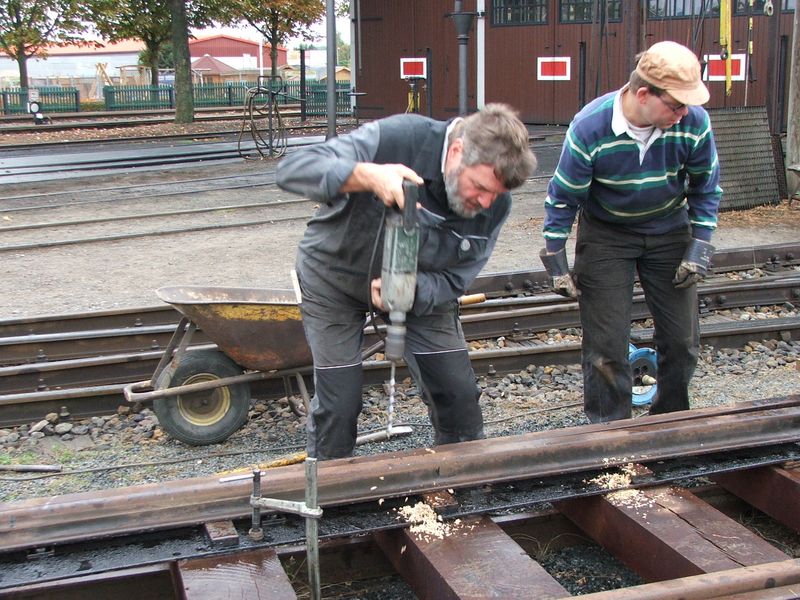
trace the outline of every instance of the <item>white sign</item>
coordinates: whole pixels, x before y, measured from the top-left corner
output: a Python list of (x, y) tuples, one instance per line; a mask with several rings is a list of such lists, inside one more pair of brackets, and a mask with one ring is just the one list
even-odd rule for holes
[(40, 97), (40, 93), (38, 89), (34, 88), (29, 88), (28, 91), (28, 101), (32, 102), (35, 101), (39, 101)]
[(537, 80), (570, 80), (571, 76), (571, 57), (566, 56), (560, 57), (537, 57)]
[(401, 58), (401, 78), (404, 79), (419, 78), (426, 79), (426, 66), (427, 62), (425, 58)]
[[(703, 75), (706, 81), (726, 81), (726, 62), (718, 55), (705, 55), (704, 58), (706, 62)], [(742, 54), (731, 54), (731, 81), (745, 81), (745, 68), (746, 56), (743, 52)]]

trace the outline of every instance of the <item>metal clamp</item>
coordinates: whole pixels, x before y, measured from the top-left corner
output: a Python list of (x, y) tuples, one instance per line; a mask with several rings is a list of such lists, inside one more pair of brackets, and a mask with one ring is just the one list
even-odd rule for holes
[(263, 540), (264, 533), (261, 527), (261, 510), (266, 509), (295, 514), (306, 518), (306, 538), (308, 571), (310, 594), (313, 600), (321, 598), (321, 586), (319, 556), (318, 519), (322, 517), (323, 511), (318, 505), (317, 458), (305, 458), (306, 488), (304, 502), (261, 497), (261, 469), (253, 471), (253, 492), (250, 498), (250, 505), (252, 509), (252, 524), (248, 536), (255, 541)]

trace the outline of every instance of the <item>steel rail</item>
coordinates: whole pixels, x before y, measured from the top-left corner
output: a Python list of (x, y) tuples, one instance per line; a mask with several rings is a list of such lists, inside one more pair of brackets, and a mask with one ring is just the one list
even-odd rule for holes
[(279, 225), (290, 221), (307, 220), (313, 215), (309, 213), (290, 217), (253, 219), (245, 221), (239, 221), (231, 223), (217, 223), (170, 229), (161, 229), (148, 231), (127, 233), (86, 238), (45, 241), (25, 244), (11, 244), (0, 246), (0, 252), (15, 252), (57, 247), (109, 242), (146, 237), (156, 237), (204, 231), (249, 227), (259, 225)]
[[(140, 183), (92, 188), (70, 189), (40, 193), (22, 194), (11, 196), (0, 196), (0, 202), (14, 201), (13, 207), (0, 209), (0, 213), (16, 210), (20, 200), (37, 199), (68, 195), (101, 193), (105, 196), (116, 193), (125, 199), (130, 198), (129, 190), (146, 188), (160, 189), (164, 188), (164, 183)], [(237, 179), (263, 177), (274, 177), (275, 173), (275, 170), (263, 171), (240, 174), (208, 177), (195, 177), (184, 179), (177, 179), (167, 182), (170, 186), (186, 184)], [(58, 208), (72, 206), (83, 203), (66, 202), (68, 203), (22, 207), (23, 210)], [(89, 201), (85, 204), (93, 203), (112, 202), (119, 202), (119, 196), (114, 198)], [(147, 196), (134, 196), (134, 198), (145, 197)]]
[[(123, 128), (174, 123), (174, 117), (168, 117), (149, 116), (135, 119), (124, 120), (120, 119), (87, 121), (57, 122), (45, 123), (37, 125), (1, 125), (0, 130), (9, 133), (41, 133), (45, 131), (59, 131), (81, 129), (100, 129)], [(194, 118), (195, 123), (224, 121), (243, 120), (243, 115), (241, 107), (227, 111), (221, 111), (217, 114), (206, 115), (197, 113)], [(281, 105), (281, 109), (286, 106), (286, 111), (281, 111), (281, 118), (296, 118), (300, 116), (296, 105)], [(111, 117), (119, 116), (114, 113), (105, 113)], [(103, 115), (95, 115), (87, 118), (96, 118)], [(69, 118), (75, 119), (80, 117), (76, 115)]]
[[(0, 337), (0, 348), (4, 348), (4, 361), (7, 366), (30, 364), (37, 364), (46, 369), (45, 363), (111, 354), (140, 353), (164, 348), (175, 330), (175, 323), (167, 318), (164, 324), (146, 325), (136, 316), (135, 325), (111, 329), (99, 329)], [(467, 335), (470, 340), (508, 335), (546, 331), (550, 329), (580, 327), (577, 304), (552, 294), (496, 299), (462, 307), (461, 319), (468, 329)], [(795, 301), (800, 294), (800, 273), (796, 276), (764, 278), (753, 282), (728, 282), (701, 287), (702, 295), (713, 305), (724, 308), (778, 304)], [(639, 320), (649, 316), (642, 294), (637, 292), (634, 299), (633, 320)], [(374, 335), (371, 326), (364, 331), (371, 340)], [(210, 340), (200, 337), (196, 343), (207, 344)], [(115, 313), (113, 318), (128, 318)]]
[[(592, 425), (420, 449), (322, 462), (319, 471), (319, 505), (327, 507), (413, 495), (440, 490), (468, 488), (486, 483), (511, 482), (612, 467), (635, 462), (645, 465), (676, 457), (699, 456), (732, 449), (753, 448), (800, 441), (800, 396), (754, 401), (726, 407), (695, 410)], [(250, 514), (250, 480), (204, 477), (140, 486), (73, 494), (54, 498), (39, 498), (0, 504), (0, 553), (137, 532), (192, 526), (211, 521), (243, 518)], [(267, 470), (262, 477), (262, 484), (273, 498), (301, 501), (306, 486), (303, 464)]]
[[(268, 187), (275, 185), (275, 180), (260, 182), (252, 182), (230, 185), (223, 187), (207, 187), (198, 189), (180, 190), (173, 190), (165, 192), (149, 193), (144, 193), (140, 195), (129, 195), (125, 197), (125, 201), (145, 199), (150, 200), (157, 198), (170, 197), (193, 194), (251, 188)], [(15, 208), (0, 208), (0, 213), (9, 212), (18, 214), (36, 211), (58, 210), (62, 208), (83, 207), (87, 205), (108, 204), (119, 203), (120, 197), (106, 197), (102, 199), (75, 201), (49, 205), (38, 205)], [(62, 227), (63, 223), (53, 222), (55, 223), (44, 223), (4, 228), (4, 231), (16, 231), (32, 229), (39, 227)], [(87, 219), (82, 221), (74, 221), (70, 223), (74, 225), (88, 224), (93, 221)], [(117, 218), (111, 218), (113, 222)]]
[[(248, 203), (175, 210), (83, 219), (33, 223), (3, 227), (2, 232), (17, 231), (43, 230), (52, 228), (71, 227), (104, 223), (113, 223), (146, 219), (193, 215), (227, 211), (273, 208), (310, 203), (314, 201), (307, 199), (290, 199)], [(274, 185), (274, 181), (226, 187), (224, 190), (246, 187), (260, 187)], [(197, 190), (188, 190), (158, 194), (148, 197), (172, 196), (197, 193)]]
[[(132, 373), (131, 364), (147, 362), (141, 369), (148, 369), (152, 360), (161, 355), (164, 345), (174, 330), (174, 326), (168, 325), (130, 329), (122, 337), (119, 330), (98, 331), (88, 335), (82, 333), (0, 339), (0, 347), (7, 346), (7, 354), (10, 358), (23, 347), (26, 360), (0, 367), (0, 392), (7, 394), (19, 393), (47, 387), (59, 388), (128, 381)], [(468, 313), (461, 316), (467, 340), (475, 340), (505, 336), (516, 342), (529, 341), (528, 346), (554, 347), (531, 338), (531, 333), (559, 327), (577, 327), (577, 307), (574, 303), (518, 309), (511, 306), (501, 311)], [(701, 336), (704, 340), (712, 336), (719, 337), (763, 334), (778, 331), (794, 332), (800, 325), (800, 319), (776, 318), (744, 322), (702, 323)], [(49, 338), (54, 338), (59, 348), (66, 348), (66, 353), (59, 356), (47, 356), (44, 349)], [(103, 341), (103, 352), (98, 354), (95, 345), (88, 353), (80, 347), (89, 340)], [(631, 336), (640, 341), (649, 341), (648, 330), (634, 329)], [(365, 332), (365, 345), (370, 346), (379, 341), (370, 327)], [(207, 339), (199, 337), (195, 345), (199, 348), (214, 348)], [(533, 348), (523, 347), (520, 352), (527, 355), (539, 352)], [(108, 366), (120, 365), (119, 373), (106, 373)], [(643, 313), (637, 319), (645, 316), (643, 303), (637, 303)], [(89, 373), (98, 367), (101, 373)], [(71, 348), (73, 344), (78, 346), (77, 351)], [(133, 368), (138, 374), (142, 370)]]
[[(168, 339), (175, 326), (164, 325), (154, 327), (132, 328), (131, 332), (141, 345), (137, 351), (125, 353), (13, 365), (0, 368), (0, 423), (8, 427), (38, 419), (43, 413), (65, 410), (76, 417), (103, 414), (109, 410), (109, 406), (122, 401), (122, 388), (131, 382), (149, 379), (163, 354), (155, 335), (161, 335), (161, 341)], [(504, 312), (465, 314), (463, 318), (465, 333), (470, 340), (502, 335), (517, 343), (505, 348), (471, 351), (470, 357), (477, 373), (491, 375), (522, 370), (529, 365), (570, 364), (580, 362), (580, 342), (548, 344), (532, 339), (525, 331), (551, 328), (559, 324), (553, 320), (571, 314), (576, 317), (575, 307), (565, 302), (562, 312), (537, 308), (511, 309)], [(736, 347), (748, 342), (767, 338), (796, 339), (800, 336), (800, 318), (781, 318), (741, 322), (705, 323), (701, 324), (701, 341), (719, 347)], [(254, 396), (264, 398), (277, 398), (287, 394), (281, 373), (256, 373), (244, 375), (242, 380), (255, 383)], [(387, 362), (371, 360), (365, 363), (366, 385), (379, 383), (386, 378)], [(633, 329), (632, 340), (638, 345), (651, 345), (653, 331), (646, 329)], [(214, 345), (198, 337), (196, 349), (214, 349)], [(375, 341), (373, 332), (368, 331), (367, 346)], [(114, 339), (114, 332), (95, 332), (101, 336), (110, 335)], [(40, 336), (37, 342), (43, 342), (47, 336)], [(82, 334), (75, 334), (79, 341)]]
[[(22, 389), (14, 389), (0, 395), (0, 426), (14, 426), (40, 419), (45, 413), (65, 410), (75, 418), (108, 413), (111, 407), (124, 403), (122, 389), (130, 383), (149, 379), (162, 356), (163, 351), (152, 351), (126, 357), (122, 364), (124, 371), (109, 374), (108, 365), (113, 363), (115, 357), (103, 357), (65, 361), (63, 365), (53, 365), (53, 369), (62, 368), (64, 373), (53, 371), (49, 373), (33, 370), (11, 372), (9, 368), (0, 368), (0, 375), (6, 376), (13, 375), (17, 386), (21, 381)], [(531, 365), (540, 366), (560, 364), (575, 364), (580, 362), (581, 348), (579, 342), (549, 344), (528, 342), (514, 347), (469, 351), (470, 359), (476, 374), (493, 376), (497, 374), (517, 372)], [(701, 341), (721, 347), (736, 346), (767, 336), (780, 339), (800, 337), (800, 318), (728, 323), (716, 323), (701, 327)], [(254, 384), (253, 395), (258, 398), (271, 399), (286, 396), (286, 389), (283, 378), (288, 372), (253, 372), (243, 375), (239, 381)], [(364, 363), (365, 385), (379, 385), (388, 378), (389, 362), (380, 360), (371, 360)], [(639, 345), (652, 345), (652, 330), (641, 330), (632, 334), (632, 340)], [(45, 376), (56, 372), (61, 382), (60, 387), (46, 390)], [(195, 391), (216, 386), (212, 383), (196, 384)], [(398, 372), (398, 377), (405, 377), (409, 373), (402, 367)], [(303, 368), (291, 372), (309, 373), (311, 368)], [(196, 348), (213, 349), (214, 344)]]
[[(140, 317), (133, 317), (135, 325), (110, 329), (76, 330), (59, 333), (28, 334), (17, 336), (0, 337), (5, 366), (61, 361), (109, 354), (138, 353), (164, 348), (174, 332), (175, 322), (165, 317), (163, 324), (145, 325)], [(473, 339), (545, 331), (549, 329), (579, 327), (578, 305), (551, 293), (531, 296), (489, 299), (482, 303), (461, 307), (461, 321), (468, 326), (468, 338)], [(746, 306), (779, 304), (796, 301), (800, 294), (800, 273), (792, 277), (771, 277), (749, 282), (726, 282), (701, 286), (701, 295), (711, 308), (729, 308)], [(642, 293), (637, 293), (634, 298), (633, 320), (646, 318), (649, 314)], [(126, 314), (113, 313), (114, 318), (120, 317), (130, 324)], [(372, 339), (372, 328), (368, 327), (364, 333)], [(196, 343), (205, 344), (210, 341), (200, 337)]]
[[(0, 339), (8, 337), (113, 328), (123, 326), (139, 326), (177, 323), (180, 319), (178, 312), (170, 305), (162, 304), (128, 309), (9, 318), (0, 320)], [(783, 267), (800, 264), (800, 242), (731, 249), (719, 252), (714, 256), (713, 274), (758, 268), (768, 271), (778, 271)], [(549, 291), (549, 278), (543, 270), (492, 273), (479, 276), (469, 290), (469, 294), (485, 293), (489, 298), (517, 296)], [(710, 282), (699, 287), (699, 294), (702, 300), (707, 286)], [(557, 299), (552, 294), (550, 300)]]
[[(32, 165), (29, 156), (0, 158), (0, 183), (22, 183), (61, 176), (82, 176), (86, 173), (117, 172), (122, 169), (163, 166), (201, 161), (242, 160), (240, 149), (248, 151), (255, 149), (255, 142), (247, 142), (242, 144), (231, 142), (217, 142), (189, 146), (140, 148), (136, 151), (105, 152), (98, 159), (98, 153), (86, 154), (60, 154), (42, 158)], [(288, 142), (291, 147), (310, 144), (320, 141), (319, 136), (291, 137)]]
[[(145, 143), (154, 145), (179, 141), (193, 141), (214, 139), (221, 141), (235, 141), (241, 132), (241, 128), (216, 131), (203, 131), (194, 133), (151, 135), (131, 135), (122, 137), (67, 140), (52, 142), (42, 142), (7, 144), (0, 144), (0, 154), (21, 151), (44, 149), (51, 147), (66, 148), (95, 145), (112, 146), (116, 144)], [(289, 132), (320, 131), (325, 130), (325, 124), (314, 124), (301, 125), (285, 125), (284, 129)]]

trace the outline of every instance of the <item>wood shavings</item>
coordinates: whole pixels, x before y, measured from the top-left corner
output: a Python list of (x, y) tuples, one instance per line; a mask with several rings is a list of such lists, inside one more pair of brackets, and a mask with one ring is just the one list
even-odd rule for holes
[[(606, 489), (613, 490), (630, 487), (633, 477), (636, 473), (635, 467), (632, 462), (619, 467), (621, 473), (603, 473), (585, 482), (586, 483), (592, 483), (598, 486)], [(605, 462), (610, 459), (604, 459)]]
[(460, 520), (456, 520), (452, 525), (447, 523), (443, 522), (442, 517), (435, 512), (430, 506), (422, 502), (419, 502), (412, 506), (404, 506), (398, 509), (398, 518), (402, 518), (411, 524), (409, 530), (425, 541), (430, 541), (433, 539), (441, 539), (454, 533), (460, 524)]
[(638, 490), (633, 489), (629, 490), (621, 490), (612, 492), (607, 495), (608, 499), (614, 506), (631, 508), (635, 509), (648, 508), (655, 506), (655, 501)]

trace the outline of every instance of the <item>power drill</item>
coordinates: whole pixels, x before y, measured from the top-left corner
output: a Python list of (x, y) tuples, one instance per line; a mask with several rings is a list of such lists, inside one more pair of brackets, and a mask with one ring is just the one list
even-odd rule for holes
[(418, 186), (411, 181), (404, 181), (403, 185), (405, 202), (402, 211), (390, 210), (386, 217), (381, 282), (381, 298), (384, 308), (388, 310), (390, 323), (387, 328), (384, 352), (386, 358), (394, 363), (402, 359), (404, 354), (406, 327), (406, 313), (412, 309), (415, 295), (419, 241), (419, 226), (417, 216)]

